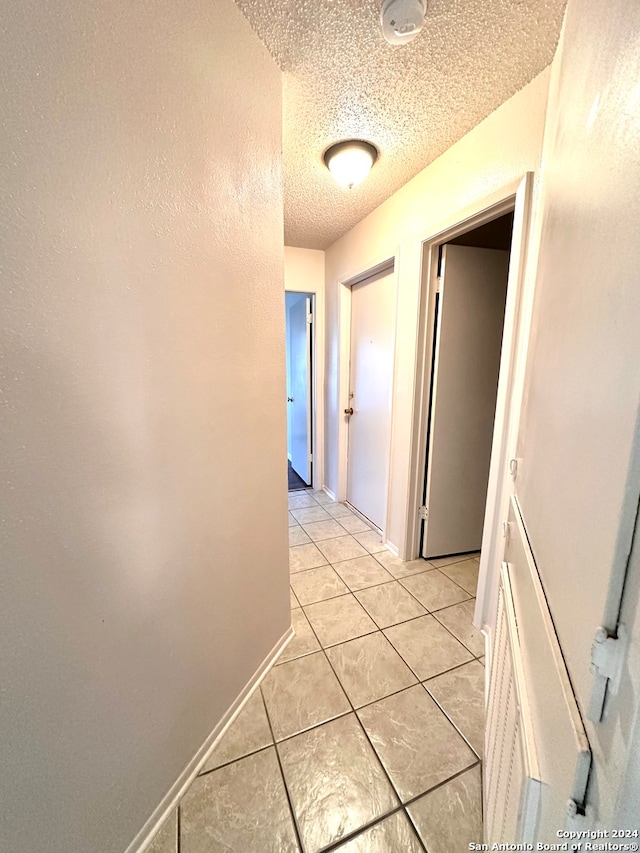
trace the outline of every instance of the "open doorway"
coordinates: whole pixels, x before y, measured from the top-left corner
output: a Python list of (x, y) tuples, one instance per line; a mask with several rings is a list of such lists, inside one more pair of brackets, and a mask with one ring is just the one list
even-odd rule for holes
[(481, 551), (499, 378), (514, 214), (511, 210), (438, 245), (437, 280), (431, 339), (433, 344), (431, 381), (428, 402), (425, 468), (421, 513), (420, 550), (423, 557), (429, 559)]
[(285, 292), (286, 329), (287, 418), (288, 490), (304, 489), (312, 485), (313, 477), (313, 318), (313, 293)]

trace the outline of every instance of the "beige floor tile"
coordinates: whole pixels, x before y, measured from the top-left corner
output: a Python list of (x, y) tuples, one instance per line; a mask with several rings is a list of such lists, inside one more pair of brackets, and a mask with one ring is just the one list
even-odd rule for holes
[(330, 505), (336, 502), (325, 492), (321, 490), (315, 490), (311, 493), (317, 502), (317, 503), (321, 505)]
[(288, 519), (289, 527), (296, 525), (298, 523), (294, 517), (292, 516), (291, 512), (288, 512)]
[(401, 578), (423, 572), (432, 568), (428, 562), (420, 558), (412, 561), (403, 561), (393, 555), (390, 551), (386, 550), (375, 554), (375, 558), (396, 578)]
[(431, 570), (418, 575), (402, 579), (401, 583), (430, 611), (435, 611), (468, 599), (470, 595), (438, 570)]
[(372, 555), (339, 562), (335, 564), (335, 570), (352, 591), (361, 589), (392, 581), (393, 577)]
[(279, 748), (285, 776), (305, 847), (307, 853), (313, 853), (357, 830), (393, 809), (398, 802), (389, 783), (354, 714), (350, 714), (286, 741)]
[(474, 559), (470, 559), (444, 567), (440, 570), (452, 580), (472, 595), (476, 595), (478, 581), (479, 567), (479, 563)]
[(349, 516), (344, 516), (339, 519), (340, 523), (348, 533), (352, 534), (371, 532), (371, 527), (364, 520), (352, 514)]
[(388, 550), (384, 544), (383, 544), (381, 535), (376, 530), (371, 530), (361, 533), (354, 533), (354, 538), (370, 553), (380, 553)]
[(330, 519), (325, 521), (313, 522), (303, 525), (303, 529), (314, 542), (330, 539), (334, 539), (345, 535), (345, 530), (336, 519)]
[(332, 503), (328, 504), (323, 504), (323, 507), (329, 515), (335, 518), (350, 517), (355, 517), (355, 515), (345, 504), (339, 503)]
[(423, 849), (411, 824), (403, 812), (399, 811), (364, 831), (348, 842), (335, 849), (335, 853), (423, 853)]
[(396, 580), (388, 583), (361, 590), (355, 593), (355, 596), (379, 627), (383, 628), (421, 616), (425, 615), (426, 611), (418, 601)]
[(310, 543), (311, 539), (301, 526), (298, 525), (289, 527), (289, 547)]
[(350, 535), (346, 535), (339, 538), (328, 539), (318, 543), (319, 548), (330, 563), (334, 563), (367, 555), (366, 549), (361, 545)]
[(300, 492), (290, 493), (288, 499), (288, 507), (290, 511), (305, 508), (318, 506), (318, 504), (312, 495), (302, 491)]
[(177, 853), (178, 847), (178, 830), (177, 811), (175, 808), (170, 816), (154, 839), (146, 853)]
[(475, 608), (475, 598), (439, 611), (435, 614), (437, 619), (444, 625), (471, 651), (474, 656), (481, 656), (485, 650), (485, 641), (483, 635), (474, 627), (472, 622)]
[(292, 589), (290, 589), (290, 606), (292, 610), (301, 606), (297, 599)]
[(286, 738), (341, 715), (350, 711), (350, 705), (340, 685), (325, 656), (322, 651), (281, 664), (272, 669), (262, 683), (262, 691), (276, 741)]
[(475, 755), (420, 684), (402, 692), (378, 701), (358, 711), (358, 715), (397, 792), (404, 802), (427, 791), (477, 761)]
[(327, 560), (314, 543), (291, 547), (289, 550), (290, 572), (293, 573), (327, 564)]
[(309, 605), (304, 609), (308, 619), (321, 644), (325, 647), (337, 644), (378, 630), (375, 624), (352, 594), (344, 596)]
[(383, 632), (420, 680), (424, 680), (472, 659), (471, 653), (440, 624), (434, 617), (429, 615), (387, 629)]
[(327, 521), (331, 519), (331, 515), (329, 515), (323, 507), (316, 505), (317, 506), (299, 509), (291, 511), (291, 514), (300, 525), (321, 521)]
[(320, 646), (316, 637), (304, 613), (301, 609), (292, 610), (292, 625), (295, 635), (278, 658), (277, 665), (319, 650)]
[(470, 744), (479, 757), (483, 756), (485, 721), (484, 691), (485, 683), (485, 669), (477, 660), (438, 676), (428, 681), (424, 685), (441, 708)]
[(480, 657), (479, 656), (478, 660), (484, 667), (485, 665), (485, 657), (484, 655)]
[(196, 779), (181, 802), (181, 853), (210, 853), (214, 850), (260, 851), (260, 853), (297, 853), (298, 849), (287, 798), (274, 747), (270, 747)]
[(354, 707), (359, 707), (386, 696), (416, 683), (416, 678), (381, 632), (377, 632), (333, 647), (327, 650), (327, 655)]
[(302, 571), (291, 576), (291, 584), (301, 605), (305, 605), (343, 595), (350, 591), (332, 567), (328, 566)]
[(429, 853), (451, 853), (458, 850), (467, 851), (471, 843), (481, 844), (483, 840), (481, 775), (480, 767), (476, 766), (419, 799), (408, 807), (408, 811)]
[(256, 751), (272, 744), (273, 742), (260, 690), (256, 689), (249, 698), (244, 707), (222, 738), (205, 764), (202, 772), (206, 772)]

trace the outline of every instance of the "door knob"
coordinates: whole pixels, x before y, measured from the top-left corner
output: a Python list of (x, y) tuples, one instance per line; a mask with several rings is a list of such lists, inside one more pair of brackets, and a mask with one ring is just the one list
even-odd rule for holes
[(287, 402), (293, 402), (294, 400), (294, 398), (292, 397), (287, 397)]
[(351, 407), (344, 409), (344, 413), (347, 415), (353, 415), (354, 411), (352, 407)]

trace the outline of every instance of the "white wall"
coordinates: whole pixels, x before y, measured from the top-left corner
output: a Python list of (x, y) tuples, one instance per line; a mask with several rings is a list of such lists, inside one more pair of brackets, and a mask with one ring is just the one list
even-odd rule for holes
[(417, 330), (420, 287), (421, 242), (447, 225), (481, 210), (483, 201), (530, 170), (538, 169), (542, 142), (549, 75), (547, 69), (327, 250), (326, 255), (326, 303), (327, 307), (325, 481), (331, 491), (339, 493), (339, 455), (347, 447), (340, 413), (345, 403), (339, 399), (339, 360), (340, 338), (338, 282), (363, 272), (387, 257), (396, 257), (397, 315), (391, 450), (389, 518), (386, 539), (403, 557), (412, 556), (403, 552), (407, 528), (406, 508), (408, 502), (413, 404), (416, 376)]
[(122, 853), (290, 624), (286, 533), (284, 324), (281, 162), (281, 75), (232, 0), (140, 3), (24, 0), (4, 7), (0, 41), (3, 89), (0, 253), (2, 260), (1, 386), (2, 390), (2, 533), (0, 702), (0, 849), (14, 853)]
[(324, 430), (325, 426), (324, 413), (325, 408), (324, 397), (325, 327), (325, 255), (323, 251), (284, 246), (284, 282), (286, 291), (313, 294), (315, 298), (314, 317), (315, 330), (314, 335), (315, 360), (313, 374), (313, 397), (315, 402), (314, 423), (314, 443), (313, 486), (319, 490), (325, 485), (324, 466)]
[[(516, 488), (524, 520), (578, 702), (586, 716), (591, 690), (591, 644), (598, 624), (616, 630), (619, 604), (609, 588), (609, 577), (624, 574), (632, 546), (640, 493), (640, 347), (638, 334), (640, 313), (640, 248), (637, 225), (640, 214), (640, 92), (637, 61), (640, 32), (640, 7), (620, 0), (569, 0), (562, 42), (554, 65), (542, 163), (536, 291), (519, 442)], [(618, 819), (638, 828), (639, 779), (636, 767), (640, 700), (640, 623), (637, 612), (640, 568), (636, 541), (620, 618), (631, 638), (619, 695), (609, 695), (602, 723), (585, 722), (595, 761), (588, 796), (598, 826), (619, 828)]]

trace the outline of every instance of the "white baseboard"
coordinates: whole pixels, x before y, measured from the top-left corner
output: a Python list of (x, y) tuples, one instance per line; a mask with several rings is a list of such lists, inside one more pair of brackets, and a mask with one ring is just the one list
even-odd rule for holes
[(220, 722), (218, 723), (175, 782), (167, 794), (126, 849), (125, 853), (144, 853), (149, 847), (155, 837), (178, 804), (210, 756), (220, 739), (228, 729), (290, 641), (295, 636), (291, 626), (275, 645)]
[(390, 552), (391, 552), (393, 556), (398, 557), (399, 555), (399, 547), (387, 541), (383, 543)]
[(333, 492), (326, 486), (322, 486), (322, 491), (323, 491), (334, 501), (336, 501), (336, 497), (334, 492)]

